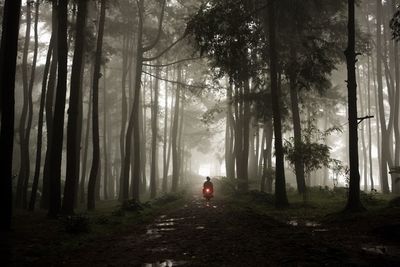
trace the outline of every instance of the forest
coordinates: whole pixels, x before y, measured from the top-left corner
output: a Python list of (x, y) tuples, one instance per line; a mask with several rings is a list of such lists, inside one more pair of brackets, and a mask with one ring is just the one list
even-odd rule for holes
[(0, 248), (1, 266), (400, 266), (400, 0), (32, 0), (0, 0)]

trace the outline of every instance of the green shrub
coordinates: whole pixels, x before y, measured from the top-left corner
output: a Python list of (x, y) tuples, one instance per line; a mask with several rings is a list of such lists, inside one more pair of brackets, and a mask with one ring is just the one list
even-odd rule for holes
[(183, 197), (182, 193), (171, 193), (167, 194), (164, 194), (164, 195), (157, 198), (152, 201), (152, 204), (157, 205), (164, 205), (178, 200), (182, 198)]
[(388, 207), (400, 207), (400, 197), (397, 197), (391, 200), (390, 201), (388, 205), (390, 206)]
[(221, 179), (213, 181), (214, 184), (214, 188), (217, 192), (217, 194), (228, 195), (232, 195), (237, 193), (237, 187), (238, 183), (237, 179), (225, 177), (222, 177)]
[(382, 202), (377, 196), (378, 196), (378, 193), (373, 191), (370, 193), (366, 193), (363, 191), (361, 191), (360, 194), (360, 198), (362, 202), (363, 203), (369, 205), (376, 205)]
[(95, 219), (95, 223), (98, 224), (102, 225), (110, 223), (109, 222), (109, 218), (107, 216), (101, 215), (103, 216), (100, 216)]
[(244, 194), (248, 196), (249, 196), (252, 202), (263, 203), (272, 204), (270, 205), (274, 204), (275, 199), (274, 195), (263, 192), (256, 190), (252, 190)]
[(125, 215), (125, 211), (120, 207), (119, 208), (113, 211), (112, 214), (114, 216), (119, 217), (123, 217)]
[(90, 230), (90, 221), (89, 217), (84, 214), (78, 214), (76, 215), (66, 216), (61, 218), (61, 222), (63, 226), (64, 229), (67, 233), (74, 234), (88, 233)]
[(143, 205), (139, 202), (133, 199), (131, 200), (127, 200), (122, 203), (121, 208), (122, 210), (130, 212), (139, 212), (143, 210), (144, 209)]

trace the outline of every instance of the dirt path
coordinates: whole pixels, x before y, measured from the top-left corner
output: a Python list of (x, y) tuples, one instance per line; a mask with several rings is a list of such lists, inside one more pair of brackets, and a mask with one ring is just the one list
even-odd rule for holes
[(112, 236), (97, 240), (87, 247), (80, 249), (69, 255), (51, 262), (47, 262), (45, 266), (203, 266), (381, 266), (400, 266), (399, 251), (396, 247), (386, 247), (380, 248), (373, 244), (363, 246), (371, 241), (370, 237), (356, 233), (355, 237), (349, 236), (347, 231), (335, 226), (324, 226), (316, 224), (300, 225), (295, 222), (279, 222), (268, 216), (263, 216), (246, 209), (238, 211), (225, 207), (222, 201), (214, 200), (208, 205), (198, 197), (194, 197), (181, 208), (168, 212), (156, 219), (153, 223), (142, 229), (135, 229), (121, 236)]

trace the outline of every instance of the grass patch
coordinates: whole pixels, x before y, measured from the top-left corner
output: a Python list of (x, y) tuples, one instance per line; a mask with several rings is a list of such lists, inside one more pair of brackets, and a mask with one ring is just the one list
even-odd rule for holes
[(85, 246), (94, 244), (99, 240), (112, 236), (121, 236), (128, 231), (132, 234), (140, 234), (144, 232), (145, 226), (153, 221), (162, 214), (183, 205), (185, 196), (182, 192), (181, 194), (165, 195), (155, 200), (144, 203), (138, 203), (131, 201), (122, 204), (116, 201), (100, 201), (97, 205), (96, 210), (88, 212), (81, 209), (77, 209), (77, 214), (70, 216), (62, 216), (57, 219), (48, 219), (45, 211), (30, 212), (21, 210), (17, 210), (14, 215), (14, 230), (9, 237), (15, 244), (12, 253), (18, 255), (16, 265), (25, 265), (31, 261), (44, 256), (50, 259), (56, 257), (61, 257), (71, 251), (79, 249)]
[[(283, 210), (275, 208), (274, 201), (274, 195), (269, 194), (258, 191), (250, 191), (246, 193), (238, 193), (238, 192), (227, 194), (221, 197), (226, 203), (227, 207), (237, 210), (246, 210), (250, 209), (257, 213), (271, 216), (280, 221), (288, 221), (294, 218), (306, 221), (324, 221), (328, 217), (337, 216), (345, 207), (347, 199), (347, 188), (341, 188), (331, 189), (319, 187), (308, 188), (306, 197), (295, 192), (288, 193), (288, 197), (290, 206)], [(379, 211), (386, 209), (390, 203), (397, 203), (395, 199), (389, 202), (391, 196), (380, 194), (375, 192), (367, 193), (362, 192), (360, 197), (362, 202), (367, 209), (366, 216), (370, 215), (372, 216)], [(390, 204), (394, 206), (399, 204)]]

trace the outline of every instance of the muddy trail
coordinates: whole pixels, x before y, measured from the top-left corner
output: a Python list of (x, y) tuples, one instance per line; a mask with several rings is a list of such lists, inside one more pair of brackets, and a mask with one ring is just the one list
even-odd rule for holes
[(45, 259), (33, 265), (42, 266), (400, 266), (400, 252), (397, 241), (389, 242), (364, 232), (369, 230), (359, 226), (327, 225), (310, 222), (303, 222), (295, 220), (282, 222), (266, 215), (260, 215), (247, 208), (238, 210), (228, 207), (222, 200), (214, 200), (207, 204), (200, 197), (194, 197), (181, 207), (161, 215), (152, 223), (141, 228), (134, 228), (123, 234), (104, 237), (74, 251), (69, 255), (63, 255), (56, 259)]

